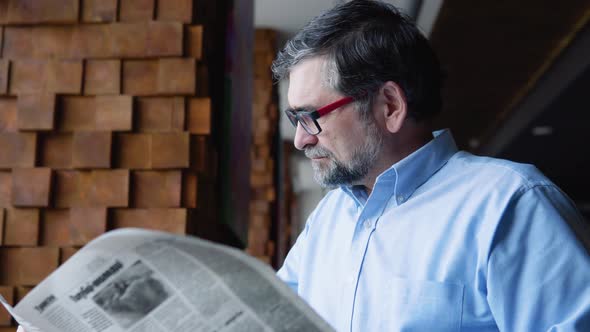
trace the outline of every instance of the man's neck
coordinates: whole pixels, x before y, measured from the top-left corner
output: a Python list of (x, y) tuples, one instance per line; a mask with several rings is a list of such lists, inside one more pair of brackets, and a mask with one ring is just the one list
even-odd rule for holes
[(405, 140), (397, 138), (388, 142), (384, 142), (383, 152), (375, 164), (364, 179), (360, 184), (364, 186), (368, 195), (370, 195), (375, 185), (378, 176), (395, 164), (408, 156), (432, 140), (432, 133), (428, 130), (419, 130), (409, 139)]

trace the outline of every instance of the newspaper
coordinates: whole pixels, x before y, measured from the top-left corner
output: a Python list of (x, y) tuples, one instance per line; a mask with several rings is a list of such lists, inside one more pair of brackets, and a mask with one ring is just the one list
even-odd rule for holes
[(88, 244), (37, 286), (13, 308), (2, 297), (2, 303), (27, 332), (54, 332), (176, 331), (216, 331), (220, 332), (241, 331), (332, 331), (331, 327), (287, 286), (277, 278), (271, 268), (238, 250), (193, 237), (138, 229), (121, 229), (104, 234)]

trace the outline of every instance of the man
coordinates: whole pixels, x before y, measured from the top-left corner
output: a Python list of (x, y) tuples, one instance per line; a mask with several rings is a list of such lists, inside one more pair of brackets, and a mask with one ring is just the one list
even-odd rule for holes
[(448, 130), (431, 133), (429, 121), (441, 108), (439, 63), (427, 41), (412, 23), (391, 6), (379, 2), (354, 0), (338, 6), (314, 19), (286, 44), (272, 66), (277, 79), (289, 78), (288, 100), (291, 107), (285, 112), (297, 129), (294, 144), (310, 158), (317, 180), (321, 185), (336, 188), (328, 193), (312, 213), (278, 275), (339, 331), (590, 331), (590, 262), (585, 222), (569, 199), (534, 167), (502, 160), (475, 156), (458, 150)]

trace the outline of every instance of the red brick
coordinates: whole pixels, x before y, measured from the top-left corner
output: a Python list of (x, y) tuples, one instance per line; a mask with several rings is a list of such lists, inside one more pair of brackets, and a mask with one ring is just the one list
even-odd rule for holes
[(129, 199), (129, 171), (125, 170), (97, 170), (93, 171), (56, 171), (56, 178), (54, 206), (59, 208), (88, 207), (127, 207)]
[(55, 209), (51, 210), (43, 210), (43, 231), (39, 241), (42, 246), (54, 246), (52, 247), (66, 246), (70, 244), (69, 219), (69, 209)]
[(5, 132), (7, 133), (0, 133), (0, 152), (0, 169), (4, 168), (23, 167), (32, 167), (35, 165), (36, 149), (36, 133)]
[[(14, 287), (12, 286), (0, 286), (0, 296), (1, 294), (8, 303), (8, 304), (13, 305), (15, 304), (15, 294)], [(0, 308), (0, 326), (10, 326), (11, 324), (11, 316), (8, 312), (3, 306), (1, 310)]]
[(119, 12), (119, 19), (124, 22), (150, 21), (154, 18), (155, 0), (119, 0), (120, 5)]
[(63, 59), (59, 61), (77, 61), (83, 59), (143, 58), (147, 57), (178, 56), (183, 56), (183, 28), (180, 22), (160, 22), (147, 20), (143, 22), (128, 23), (93, 24), (62, 26), (57, 25), (26, 27), (7, 27), (5, 32), (4, 51), (4, 58), (12, 60), (25, 61), (21, 59), (37, 59), (35, 60)]
[(253, 130), (266, 133), (269, 133), (271, 129), (271, 124), (269, 119), (267, 118), (262, 118), (252, 122), (254, 125)]
[(111, 22), (116, 21), (117, 17), (117, 0), (82, 0), (82, 20), (85, 22)]
[(186, 234), (187, 226), (187, 209), (174, 208), (176, 209), (114, 209), (113, 228), (121, 228), (130, 227), (150, 229), (163, 231), (178, 234)]
[(60, 248), (60, 264), (63, 264), (70, 258), (75, 254), (76, 254), (79, 249), (80, 248), (72, 247), (64, 247)]
[(58, 264), (59, 252), (59, 248), (52, 248), (39, 247), (35, 248), (0, 248), (0, 284), (9, 285), (36, 285), (49, 275), (53, 271), (57, 268)]
[(28, 27), (4, 27), (4, 33), (2, 53), (3, 57), (7, 59), (19, 59), (32, 57), (34, 51), (33, 44), (33, 29)]
[(95, 100), (96, 120), (96, 124), (95, 128), (98, 130), (123, 131), (128, 131), (132, 129), (133, 100), (131, 96), (97, 96)]
[(130, 60), (123, 62), (123, 93), (130, 95), (154, 95), (158, 94), (158, 60)]
[(203, 25), (196, 25), (194, 26), (187, 26), (187, 33), (186, 44), (187, 42), (186, 51), (188, 56), (198, 59), (202, 59), (203, 35)]
[(117, 168), (134, 169), (147, 169), (151, 168), (151, 135), (145, 134), (121, 134), (117, 136), (116, 153), (115, 159), (117, 162)]
[[(84, 202), (82, 201), (86, 198), (85, 194), (89, 186), (88, 181), (83, 181), (81, 172), (76, 171), (65, 170), (61, 171), (56, 171), (55, 176), (54, 197), (53, 202), (55, 207), (64, 208), (75, 206), (82, 206)], [(85, 172), (82, 174), (86, 175), (86, 178), (90, 179), (90, 172)]]
[(181, 171), (163, 171), (159, 172), (153, 171), (135, 171), (133, 175), (132, 201), (133, 207), (142, 208), (157, 208), (180, 207), (181, 187)]
[(92, 172), (91, 179), (91, 183), (86, 194), (86, 203), (80, 207), (127, 207), (129, 200), (129, 170), (97, 170)]
[(111, 163), (111, 155), (112, 137), (111, 132), (98, 132), (91, 131), (87, 132), (75, 132), (73, 136), (72, 151), (72, 166), (75, 168), (109, 168)]
[(29, 27), (4, 27), (3, 53), (3, 57), (9, 59), (20, 59), (32, 57), (34, 49), (33, 35), (33, 29)]
[(198, 188), (198, 177), (196, 173), (190, 172), (184, 172), (182, 180), (183, 181), (182, 186), (182, 206), (188, 208), (197, 208)]
[(19, 207), (45, 207), (49, 205), (51, 182), (51, 168), (15, 168), (12, 172), (13, 177), (12, 184), (12, 205)]
[(96, 119), (95, 98), (93, 97), (68, 96), (62, 98), (61, 109), (58, 126), (59, 130), (68, 132), (75, 131), (83, 131), (94, 130), (96, 127)]
[(10, 82), (9, 86), (10, 94), (16, 95), (19, 94), (32, 94), (45, 92), (46, 78), (46, 61), (38, 60), (22, 60), (18, 61), (13, 61), (11, 65), (10, 76)]
[(72, 39), (68, 53), (71, 58), (81, 59), (86, 58), (101, 58), (110, 57), (112, 54), (112, 42), (110, 34), (110, 25), (100, 24), (86, 24), (73, 27)]
[(138, 105), (136, 115), (137, 130), (141, 132), (160, 132), (183, 131), (185, 118), (185, 105), (184, 98), (180, 97), (144, 97), (138, 99)]
[(82, 80), (82, 62), (77, 60), (16, 60), (11, 64), (10, 77), (10, 93), (19, 95), (24, 94), (53, 93), (78, 94), (81, 92)]
[(53, 92), (67, 94), (80, 94), (82, 90), (82, 78), (83, 68), (82, 61), (78, 60), (51, 60), (46, 63), (47, 69), (47, 74), (45, 90), (47, 92)]
[(165, 1), (158, 1), (157, 10), (156, 16), (157, 20), (164, 21), (171, 21), (187, 23), (191, 23), (193, 15), (193, 0), (167, 0)]
[(270, 223), (269, 216), (267, 215), (261, 215), (255, 214), (250, 216), (250, 220), (249, 227), (256, 228), (256, 227), (261, 228), (266, 228), (270, 227)]
[(149, 25), (146, 23), (118, 23), (109, 25), (107, 29), (111, 45), (111, 50), (110, 48), (111, 55), (124, 58), (137, 57), (145, 57), (147, 54), (149, 29)]
[(66, 26), (40, 26), (38, 27), (32, 28), (33, 34), (33, 47), (31, 57), (41, 59), (50, 59), (69, 58), (69, 51), (71, 47), (73, 32), (73, 28)]
[(41, 166), (57, 169), (64, 169), (71, 168), (72, 162), (72, 134), (65, 134), (47, 133), (40, 137), (40, 150)]
[(189, 167), (190, 161), (189, 137), (189, 133), (183, 132), (179, 132), (177, 133), (156, 133), (152, 135), (152, 150), (151, 154), (152, 162), (152, 167), (156, 169), (169, 168), (184, 168)]
[(211, 133), (211, 103), (209, 98), (190, 98), (188, 103), (187, 124), (187, 128), (190, 133), (195, 134), (207, 135)]
[(17, 102), (16, 98), (0, 98), (0, 132), (14, 132), (18, 130), (17, 125)]
[(39, 209), (7, 209), (4, 237), (4, 245), (13, 246), (35, 246), (38, 244), (39, 232)]
[(147, 29), (148, 33), (147, 50), (146, 54), (149, 56), (183, 56), (183, 27), (181, 23), (173, 22), (150, 22)]
[(5, 21), (0, 23), (19, 24), (57, 23), (74, 23), (78, 21), (79, 11), (79, 0), (46, 0), (42, 1), (30, 0), (4, 0), (8, 2)]
[(270, 212), (270, 202), (266, 201), (262, 201), (258, 200), (259, 201), (254, 201), (250, 202), (250, 212), (252, 213), (267, 214)]
[(7, 1), (0, 1), (0, 24), (2, 24), (6, 23), (8, 8), (9, 2)]
[[(9, 69), (10, 62), (6, 59), (0, 59), (0, 94), (6, 94), (8, 91)], [(2, 33), (2, 31), (0, 28), (0, 33)], [(1, 41), (1, 36), (0, 38), (0, 43)]]
[(8, 208), (12, 207), (11, 201), (12, 181), (12, 174), (9, 172), (0, 172), (0, 208)]
[(119, 94), (121, 89), (120, 85), (121, 71), (121, 60), (87, 60), (85, 70), (84, 94), (89, 95), (100, 95)]
[(49, 93), (40, 93), (42, 94), (23, 95), (19, 95), (17, 103), (18, 109), (18, 128), (21, 130), (52, 130), (54, 127), (56, 100), (56, 95)]
[(270, 159), (270, 146), (259, 146), (255, 148), (256, 152), (256, 154), (259, 158), (260, 157), (267, 159)]
[(195, 59), (189, 58), (163, 58), (159, 60), (158, 73), (158, 92), (161, 94), (179, 94), (192, 95), (195, 93), (196, 83), (196, 63)]
[(265, 159), (256, 158), (252, 160), (251, 161), (251, 171), (254, 172), (267, 172), (267, 164)]
[(254, 228), (250, 227), (248, 231), (248, 246), (247, 250), (250, 254), (254, 255), (259, 256), (266, 254), (266, 250), (269, 234), (269, 229), (265, 227), (258, 228)]
[(84, 245), (105, 232), (107, 225), (107, 208), (72, 208), (70, 211), (69, 230), (70, 234), (71, 245), (78, 246)]

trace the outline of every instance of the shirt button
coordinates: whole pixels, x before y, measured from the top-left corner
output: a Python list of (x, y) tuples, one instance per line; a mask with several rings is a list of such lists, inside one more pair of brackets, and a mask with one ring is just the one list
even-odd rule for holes
[(372, 223), (368, 220), (364, 222), (364, 226), (366, 229), (370, 229), (372, 227)]

